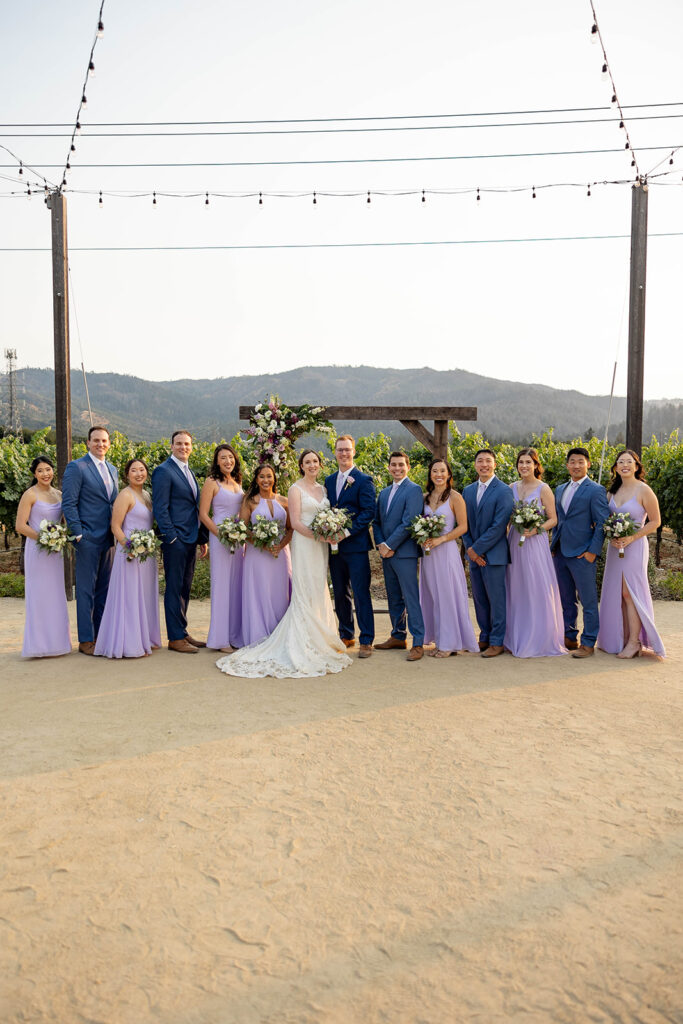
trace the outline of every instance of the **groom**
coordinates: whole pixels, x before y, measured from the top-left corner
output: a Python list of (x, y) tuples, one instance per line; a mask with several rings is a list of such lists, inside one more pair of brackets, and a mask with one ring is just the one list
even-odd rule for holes
[(354, 520), (346, 537), (339, 544), (338, 554), (330, 555), (329, 566), (335, 601), (335, 609), (338, 620), (340, 638), (347, 648), (354, 646), (354, 626), (351, 597), (353, 593), (359, 632), (359, 658), (371, 657), (374, 638), (374, 615), (370, 591), (371, 574), (368, 553), (372, 546), (369, 530), (375, 511), (375, 489), (371, 477), (359, 471), (354, 464), (355, 442), (349, 434), (338, 437), (335, 446), (335, 456), (339, 469), (325, 479), (325, 487), (331, 506), (348, 510)]

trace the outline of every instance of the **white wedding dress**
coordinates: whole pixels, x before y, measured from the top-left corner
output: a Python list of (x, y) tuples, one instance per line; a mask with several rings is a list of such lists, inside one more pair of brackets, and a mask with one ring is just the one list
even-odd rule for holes
[[(263, 641), (246, 647), (217, 661), (216, 666), (228, 675), (250, 678), (270, 677), (281, 678), (305, 678), (337, 673), (352, 664), (338, 635), (327, 580), (329, 546), (294, 532), (291, 543), (292, 577), (292, 598), (286, 613), (271, 635)], [(317, 500), (297, 484), (301, 494), (301, 521), (308, 527), (319, 511), (331, 507), (327, 496)]]

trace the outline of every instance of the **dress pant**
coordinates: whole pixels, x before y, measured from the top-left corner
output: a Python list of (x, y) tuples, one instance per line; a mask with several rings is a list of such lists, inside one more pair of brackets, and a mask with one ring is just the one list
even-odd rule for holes
[(110, 545), (104, 547), (93, 543), (85, 537), (75, 543), (75, 572), (78, 643), (94, 642), (97, 637), (106, 601), (113, 560), (114, 547)]
[(599, 630), (599, 615), (596, 576), (598, 563), (594, 560), (591, 564), (585, 558), (573, 557), (566, 557), (557, 549), (552, 555), (558, 582), (563, 613), (565, 638), (576, 640), (578, 633), (577, 626), (578, 606), (577, 595), (583, 609), (583, 631), (581, 637), (581, 645), (589, 647), (595, 646)]
[(383, 559), (382, 563), (392, 629), (391, 637), (401, 640), (406, 640), (406, 618), (415, 646), (423, 646), (425, 629), (420, 603), (417, 566), (418, 556), (402, 558), (394, 556)]
[(506, 581), (507, 565), (488, 565), (481, 567), (471, 562), (469, 566), (471, 586), (477, 622), (480, 630), (479, 640), (494, 646), (503, 646), (506, 628)]
[(354, 625), (352, 605), (352, 595), (359, 629), (359, 641), (361, 645), (372, 645), (375, 636), (374, 623), (374, 616), (370, 592), (371, 575), (368, 551), (345, 553), (340, 549), (337, 554), (329, 554), (329, 568), (333, 589), (335, 610), (339, 625), (339, 634), (342, 639), (350, 639), (354, 637)]
[(197, 549), (197, 543), (188, 544), (178, 538), (171, 544), (162, 543), (162, 555), (165, 577), (164, 609), (168, 640), (173, 641), (183, 639), (187, 632), (187, 609), (195, 568)]

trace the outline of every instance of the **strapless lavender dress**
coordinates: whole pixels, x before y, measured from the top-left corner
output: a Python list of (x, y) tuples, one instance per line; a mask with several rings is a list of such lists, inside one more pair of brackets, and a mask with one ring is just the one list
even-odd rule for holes
[[(564, 643), (564, 623), (559, 589), (550, 551), (549, 540), (546, 532), (526, 538), (522, 546), (519, 545), (520, 535), (517, 530), (511, 528), (508, 537), (511, 561), (507, 569), (506, 606), (506, 629), (504, 645), (514, 656), (522, 658), (553, 656), (567, 653)], [(529, 497), (526, 502), (541, 505), (541, 483)], [(516, 482), (512, 486), (515, 501), (520, 500)]]
[[(419, 591), (425, 629), (425, 644), (435, 642), (438, 649), (451, 652), (465, 650), (472, 652), (479, 652), (475, 633), (470, 619), (466, 579), (457, 542), (448, 542), (435, 548), (421, 559)], [(444, 533), (454, 530), (456, 519), (447, 500), (434, 511), (425, 503), (424, 515), (443, 515), (445, 519)]]
[[(159, 614), (158, 565), (156, 557), (151, 557), (141, 564), (137, 559), (127, 561), (125, 549), (117, 543), (115, 552), (106, 603), (96, 642), (94, 654), (110, 658), (140, 657), (161, 646)], [(153, 518), (152, 512), (141, 500), (137, 500), (125, 517), (121, 528), (128, 538), (133, 530), (151, 530)]]
[[(25, 548), (25, 627), (22, 651), (22, 657), (38, 657), (57, 656), (69, 653), (72, 649), (65, 588), (63, 556), (55, 553), (49, 554), (40, 548), (34, 540), (27, 538)], [(62, 502), (52, 503), (36, 500), (31, 510), (28, 523), (38, 533), (41, 520), (57, 522), (62, 518)]]
[[(620, 653), (625, 646), (622, 607), (622, 578), (628, 588), (642, 624), (640, 639), (642, 646), (652, 650), (659, 656), (666, 656), (665, 648), (655, 626), (653, 604), (647, 574), (649, 551), (648, 539), (643, 537), (625, 547), (623, 558), (619, 558), (618, 550), (608, 545), (599, 609), (600, 623), (597, 645), (603, 651), (613, 654)], [(618, 507), (610, 496), (609, 504), (610, 512), (621, 511), (628, 513), (640, 528), (646, 519), (646, 511), (634, 497)]]
[[(259, 642), (271, 634), (286, 612), (291, 597), (291, 559), (288, 545), (275, 559), (269, 552), (256, 549), (250, 543), (246, 548), (244, 559), (242, 598), (242, 642), (244, 646)], [(269, 511), (268, 502), (262, 498), (250, 516), (253, 523), (258, 515), (278, 520), (284, 532), (286, 525), (286, 510), (277, 502), (273, 500), (273, 514)]]
[[(211, 614), (207, 643), (208, 648), (216, 650), (230, 646), (242, 647), (241, 621), (242, 617), (242, 582), (245, 548), (238, 548), (233, 555), (212, 532), (210, 538)], [(220, 485), (212, 501), (213, 522), (217, 525), (227, 518), (239, 515), (244, 491), (232, 492)]]

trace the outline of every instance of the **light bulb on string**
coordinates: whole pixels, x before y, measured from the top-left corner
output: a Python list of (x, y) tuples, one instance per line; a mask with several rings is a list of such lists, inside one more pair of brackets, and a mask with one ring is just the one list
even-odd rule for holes
[(87, 106), (87, 97), (85, 93), (83, 93), (82, 97), (81, 106), (84, 110)]
[(603, 80), (607, 80), (609, 76), (608, 71), (608, 67), (607, 63), (603, 63), (601, 71), (601, 76)]
[(670, 166), (673, 165), (674, 161), (673, 159), (674, 153), (672, 152), (669, 160), (669, 164)]
[(422, 195), (421, 202), (424, 203), (426, 202), (425, 190), (422, 190)]
[(625, 144), (625, 148), (626, 150), (630, 149), (630, 144), (628, 140), (627, 141)]
[(67, 159), (66, 168), (68, 170), (72, 169), (71, 168), (70, 162)]
[(596, 23), (593, 23), (591, 30), (590, 40), (592, 44), (596, 44), (598, 41), (598, 28)]
[(315, 205), (317, 205), (317, 196), (315, 190), (313, 193), (312, 203)]
[(617, 102), (617, 98), (616, 93), (613, 93), (612, 95), (611, 102), (612, 104), (616, 104)]
[(619, 124), (619, 128), (621, 129), (625, 129), (625, 125), (623, 120), (621, 120)]
[(480, 190), (481, 189), (477, 188), (476, 200), (479, 201), (481, 200), (480, 191)]
[(19, 176), (23, 176), (23, 164), (21, 160), (19, 163), (19, 170), (18, 172)]
[(636, 166), (636, 162), (635, 159), (632, 159), (631, 163), (631, 167), (635, 167)]
[(587, 197), (590, 198), (591, 196), (591, 189), (590, 182), (587, 187)]
[(371, 195), (370, 191), (368, 191), (367, 196), (366, 204), (370, 204), (371, 202)]
[(205, 194), (206, 198), (205, 199), (205, 207), (207, 207), (210, 205), (209, 202), (209, 195), (207, 191)]
[(81, 124), (79, 120), (77, 120), (75, 130), (76, 135), (80, 135), (81, 131)]
[(95, 73), (95, 66), (93, 61), (91, 60), (89, 63), (88, 74), (90, 78), (94, 77)]
[(155, 206), (157, 205), (156, 192), (153, 192), (153, 206)]
[(535, 186), (532, 186), (532, 199), (536, 199), (536, 193)]
[(27, 196), (29, 200), (31, 199), (32, 195), (31, 189), (29, 183), (27, 190)]
[(259, 205), (263, 205), (262, 193), (260, 191), (259, 194)]
[(101, 209), (103, 206), (103, 202), (102, 191), (99, 192), (99, 196), (98, 207)]
[(104, 26), (102, 21), (99, 21), (98, 24), (97, 33), (97, 37), (100, 38), (103, 36), (104, 30)]
[(70, 147), (70, 151), (73, 152), (75, 152), (76, 148), (73, 142), (72, 142)]

